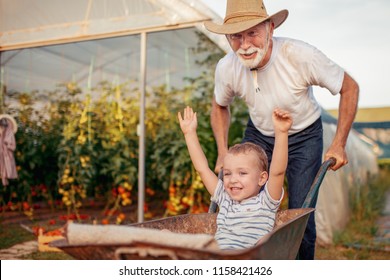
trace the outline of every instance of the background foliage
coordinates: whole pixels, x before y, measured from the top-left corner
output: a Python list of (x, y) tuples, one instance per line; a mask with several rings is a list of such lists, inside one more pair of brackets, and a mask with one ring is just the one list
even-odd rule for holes
[[(18, 210), (32, 216), (35, 203), (44, 201), (53, 208), (64, 207), (77, 216), (80, 208), (86, 206), (86, 200), (104, 202), (105, 209), (118, 210), (122, 207), (135, 202), (138, 185), (138, 142), (137, 127), (139, 123), (139, 101), (140, 95), (136, 81), (129, 81), (121, 84), (104, 82), (91, 89), (81, 89), (76, 83), (70, 82), (60, 85), (52, 92), (43, 93), (33, 92), (25, 93), (19, 92), (6, 95), (8, 113), (16, 117), (19, 128), (16, 135), (17, 147), (15, 154), (19, 178), (1, 189), (1, 198), (2, 210)], [(213, 90), (213, 74), (216, 62), (225, 54), (204, 36), (199, 33), (199, 42), (192, 52), (204, 54), (204, 59), (197, 62), (202, 69), (206, 69), (199, 77), (186, 79), (185, 88), (167, 90), (164, 84), (147, 92), (146, 117), (146, 196), (148, 200), (157, 193), (161, 193), (166, 207), (166, 215), (172, 215), (188, 212), (200, 212), (207, 211), (209, 196), (192, 166), (177, 120), (177, 112), (190, 104), (198, 113), (198, 131), (200, 141), (212, 169), (216, 160), (217, 152), (209, 120)], [(244, 104), (236, 101), (232, 111), (232, 124), (229, 143), (240, 141), (247, 118), (247, 112)]]

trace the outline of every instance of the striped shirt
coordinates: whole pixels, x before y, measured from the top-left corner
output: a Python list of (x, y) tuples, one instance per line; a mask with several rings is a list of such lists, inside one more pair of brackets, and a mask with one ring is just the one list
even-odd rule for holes
[(238, 249), (247, 248), (255, 245), (259, 239), (272, 230), (274, 226), (276, 214), (282, 199), (283, 192), (279, 200), (275, 200), (269, 195), (266, 183), (264, 191), (260, 191), (258, 195), (244, 200), (240, 202), (232, 200), (224, 188), (223, 180), (219, 180), (214, 194), (211, 200), (218, 204), (219, 208), (219, 212), (217, 216), (217, 230), (215, 237), (218, 244), (221, 249)]

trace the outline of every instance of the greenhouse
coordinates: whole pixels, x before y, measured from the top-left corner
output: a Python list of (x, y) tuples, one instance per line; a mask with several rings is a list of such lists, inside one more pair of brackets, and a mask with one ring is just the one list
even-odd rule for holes
[[(1, 114), (13, 116), (17, 122), (15, 159), (19, 178), (10, 180), (8, 186), (2, 190), (2, 204), (19, 203), (27, 213), (34, 200), (50, 201), (51, 205), (59, 204), (76, 212), (87, 204), (88, 198), (104, 199), (110, 208), (120, 209), (136, 202), (138, 222), (142, 222), (148, 214), (148, 207), (155, 199), (152, 195), (159, 190), (166, 193), (166, 215), (207, 212), (209, 198), (191, 164), (175, 115), (188, 103), (202, 113), (199, 122), (200, 139), (211, 166), (216, 162), (216, 148), (209, 122), (209, 115), (213, 90), (213, 76), (215, 65), (228, 49), (226, 38), (208, 33), (202, 25), (205, 20), (222, 20), (200, 1), (190, 0), (42, 0), (38, 1), (16, 0), (10, 1), (0, 0)], [(319, 242), (330, 243), (334, 232), (345, 226), (349, 216), (349, 192), (357, 186), (365, 184), (369, 178), (377, 173), (376, 153), (353, 132), (350, 136), (348, 144), (350, 164), (338, 172), (329, 172), (321, 188), (316, 212)], [(247, 116), (246, 108), (239, 101), (232, 108), (233, 122), (228, 140), (233, 143), (240, 141)], [(324, 121), (325, 150), (335, 132), (334, 120)], [(123, 219), (118, 215), (116, 221)]]

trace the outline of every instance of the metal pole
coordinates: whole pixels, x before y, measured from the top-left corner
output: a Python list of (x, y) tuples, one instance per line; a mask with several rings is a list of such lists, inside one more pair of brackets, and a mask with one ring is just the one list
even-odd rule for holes
[(140, 53), (140, 111), (138, 131), (139, 137), (139, 153), (138, 176), (138, 222), (144, 222), (144, 210), (145, 188), (145, 111), (146, 71), (146, 45), (147, 35), (144, 31), (142, 34), (141, 32)]

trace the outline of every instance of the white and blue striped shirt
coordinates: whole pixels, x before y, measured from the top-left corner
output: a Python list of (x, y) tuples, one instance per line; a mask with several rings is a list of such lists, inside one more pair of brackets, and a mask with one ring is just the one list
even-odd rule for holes
[(263, 190), (258, 195), (244, 200), (240, 202), (232, 200), (224, 188), (223, 181), (219, 179), (217, 187), (211, 199), (219, 205), (219, 212), (217, 218), (217, 230), (215, 237), (218, 244), (221, 249), (238, 249), (247, 248), (255, 245), (260, 238), (272, 230), (274, 226), (276, 214), (283, 197), (283, 192), (279, 200), (272, 199), (268, 192), (267, 185), (265, 185)]

